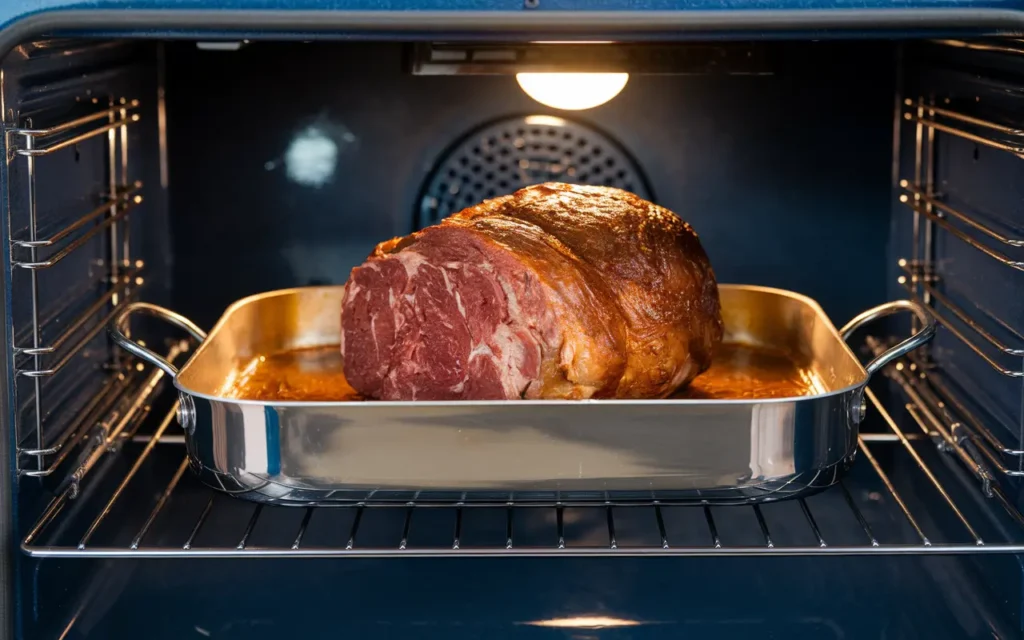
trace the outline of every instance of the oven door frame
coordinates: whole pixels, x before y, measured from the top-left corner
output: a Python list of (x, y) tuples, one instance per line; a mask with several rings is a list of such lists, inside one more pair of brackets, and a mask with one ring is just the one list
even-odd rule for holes
[[(46, 34), (185, 39), (239, 40), (245, 38), (299, 39), (311, 36), (325, 38), (342, 36), (374, 40), (479, 39), (481, 35), (517, 40), (546, 36), (586, 39), (599, 35), (624, 36), (640, 40), (673, 40), (717, 37), (764, 39), (768, 30), (790, 38), (811, 37), (889, 37), (924, 32), (962, 36), (1024, 31), (1024, 2), (1015, 10), (982, 1), (938, 6), (915, 0), (916, 7), (886, 8), (887, 0), (873, 0), (863, 9), (805, 9), (796, 0), (777, 0), (777, 9), (707, 10), (698, 2), (678, 1), (678, 10), (636, 10), (626, 1), (619, 2), (624, 10), (586, 11), (586, 0), (569, 0), (558, 5), (579, 5), (578, 9), (548, 10), (533, 0), (525, 0), (518, 10), (508, 10), (509, 2), (490, 0), (494, 10), (435, 10), (429, 0), (406, 0), (396, 10), (321, 10), (287, 9), (288, 2), (277, 0), (277, 8), (246, 10), (238, 0), (224, 2), (236, 8), (176, 10), (165, 0), (146, 0), (151, 8), (116, 8), (116, 4), (130, 5), (127, 1), (108, 2), (103, 8), (88, 8), (85, 2), (69, 5), (49, 0), (36, 13), (21, 13), (15, 4), (0, 5), (0, 55), (4, 56), (21, 43)], [(14, 638), (16, 562), (19, 536), (15, 530), (14, 507), (18, 476), (11, 461), (15, 443), (9, 394), (0, 392), (0, 420), (8, 434), (0, 439), (0, 537), (3, 543), (0, 566), (0, 640)], [(12, 346), (7, 339), (0, 346), (0, 389), (11, 389)], [(4, 279), (10, 281), (9, 244), (2, 243)], [(7, 198), (7, 166), (0, 166), (0, 198)], [(7, 318), (10, 301), (5, 291), (0, 297), (0, 317)], [(349, 6), (371, 3), (358, 0)]]

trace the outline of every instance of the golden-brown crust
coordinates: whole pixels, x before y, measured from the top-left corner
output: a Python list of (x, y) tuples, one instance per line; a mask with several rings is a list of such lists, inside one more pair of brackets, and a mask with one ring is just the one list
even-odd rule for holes
[(500, 215), (527, 221), (549, 233), (601, 276), (606, 286), (613, 292), (618, 307), (606, 309), (608, 314), (621, 313), (627, 328), (627, 365), (615, 392), (615, 397), (664, 397), (709, 367), (715, 347), (721, 342), (723, 332), (717, 286), (711, 266), (694, 230), (673, 213), (628, 192), (611, 188), (550, 183), (528, 187), (508, 196), (486, 202), (451, 216), (442, 224), (460, 224), (482, 217)]

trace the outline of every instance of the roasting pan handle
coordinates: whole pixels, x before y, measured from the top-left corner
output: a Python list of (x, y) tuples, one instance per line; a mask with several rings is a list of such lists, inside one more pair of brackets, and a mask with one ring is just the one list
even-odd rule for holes
[(924, 306), (914, 301), (908, 300), (897, 300), (880, 305), (862, 312), (847, 323), (840, 331), (844, 340), (848, 340), (855, 331), (871, 321), (902, 312), (909, 312), (914, 314), (921, 323), (920, 329), (910, 337), (875, 357), (864, 367), (869, 376), (896, 359), (914, 350), (930, 341), (934, 336), (936, 329), (936, 321)]
[(127, 305), (113, 318), (108, 326), (108, 333), (117, 345), (136, 356), (160, 368), (172, 378), (176, 377), (178, 369), (164, 358), (137, 343), (126, 335), (126, 330), (130, 316), (139, 313), (160, 318), (182, 329), (201, 342), (206, 338), (207, 333), (186, 317), (163, 307), (154, 304), (142, 302), (135, 302)]

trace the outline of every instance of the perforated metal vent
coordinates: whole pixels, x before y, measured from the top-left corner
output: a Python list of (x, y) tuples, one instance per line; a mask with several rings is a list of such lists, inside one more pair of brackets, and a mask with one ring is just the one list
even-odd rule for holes
[(425, 181), (416, 218), (417, 228), (428, 226), (453, 213), (486, 199), (508, 194), (528, 185), (549, 181), (619, 187), (648, 199), (653, 199), (646, 179), (636, 162), (622, 146), (607, 135), (587, 125), (557, 117), (535, 115), (501, 120), (471, 131), (459, 140), (442, 155)]

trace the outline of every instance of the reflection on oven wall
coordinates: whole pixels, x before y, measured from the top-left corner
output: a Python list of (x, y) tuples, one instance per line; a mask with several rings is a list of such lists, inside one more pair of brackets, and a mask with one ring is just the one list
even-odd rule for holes
[(601, 107), (583, 111), (555, 111), (530, 99), (511, 76), (414, 76), (403, 70), (401, 46), (386, 44), (247, 46), (238, 51), (200, 51), (185, 43), (168, 46), (167, 65), (171, 199), (175, 252), (175, 308), (208, 327), (231, 301), (255, 292), (298, 285), (341, 282), (381, 239), (408, 233), (415, 226), (424, 186), (450, 146), (478, 128), (510, 116), (539, 115), (564, 117), (610, 135), (635, 162), (659, 203), (679, 213), (696, 227), (722, 281), (772, 285), (804, 292), (820, 301), (838, 323), (885, 298), (886, 257), (879, 244), (888, 231), (893, 51), (887, 43), (865, 44), (854, 49), (825, 44), (801, 44), (774, 76), (633, 76), (620, 95)]

